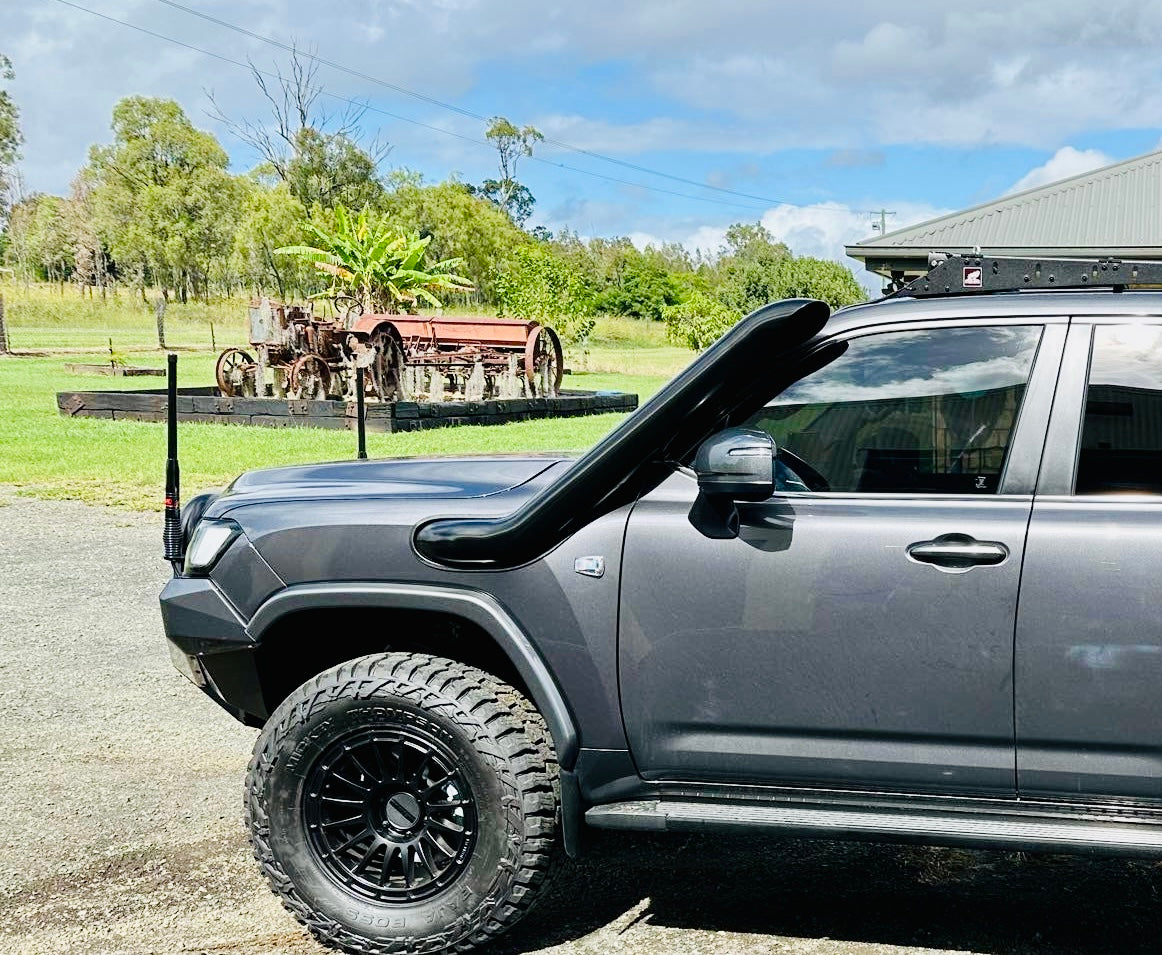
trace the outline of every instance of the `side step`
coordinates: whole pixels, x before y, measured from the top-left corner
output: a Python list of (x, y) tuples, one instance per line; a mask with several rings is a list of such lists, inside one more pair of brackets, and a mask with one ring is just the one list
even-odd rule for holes
[(795, 837), (814, 837), (1032, 850), (1162, 856), (1162, 824), (1119, 816), (1108, 820), (1076, 810), (1041, 814), (1035, 810), (972, 812), (933, 809), (930, 805), (919, 809), (819, 806), (807, 804), (760, 804), (725, 801), (712, 802), (658, 799), (623, 802), (592, 807), (585, 814), (586, 823), (599, 828), (665, 831), (759, 831)]

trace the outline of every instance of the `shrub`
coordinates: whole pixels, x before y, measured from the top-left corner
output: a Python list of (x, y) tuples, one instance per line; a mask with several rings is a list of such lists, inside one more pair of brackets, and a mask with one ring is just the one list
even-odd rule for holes
[(493, 286), (498, 300), (498, 314), (538, 320), (556, 329), (566, 347), (584, 350), (595, 323), (590, 296), (581, 275), (544, 245), (522, 245), (515, 250), (509, 263), (495, 274)]
[(697, 350), (705, 349), (741, 319), (741, 313), (724, 305), (716, 299), (700, 291), (695, 291), (683, 302), (662, 307), (662, 317), (666, 325), (667, 336), (672, 342)]

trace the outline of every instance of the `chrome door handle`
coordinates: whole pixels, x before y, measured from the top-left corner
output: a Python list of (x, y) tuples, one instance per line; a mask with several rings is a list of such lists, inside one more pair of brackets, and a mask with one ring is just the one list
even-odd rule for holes
[(939, 569), (955, 572), (963, 572), (979, 565), (989, 566), (1003, 563), (1009, 555), (1009, 549), (1001, 542), (979, 541), (965, 534), (946, 534), (931, 540), (910, 544), (905, 551), (912, 561), (934, 565)]

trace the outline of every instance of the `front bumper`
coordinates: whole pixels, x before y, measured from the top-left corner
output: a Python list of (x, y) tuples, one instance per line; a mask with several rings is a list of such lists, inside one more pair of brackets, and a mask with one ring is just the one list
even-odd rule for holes
[(262, 725), (269, 714), (263, 696), (255, 660), (255, 646), (246, 632), (244, 621), (210, 579), (174, 577), (167, 583), (161, 594), (160, 603), (163, 623), (177, 669), (234, 717), (249, 725)]

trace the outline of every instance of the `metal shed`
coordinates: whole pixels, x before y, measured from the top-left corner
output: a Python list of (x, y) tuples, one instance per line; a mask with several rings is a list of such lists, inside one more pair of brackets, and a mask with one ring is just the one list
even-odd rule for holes
[(845, 247), (847, 255), (864, 262), (866, 268), (896, 282), (911, 280), (927, 272), (930, 251), (969, 253), (978, 247), (986, 254), (1038, 257), (1069, 256), (1162, 260), (1162, 151), (1158, 151), (1015, 194)]

